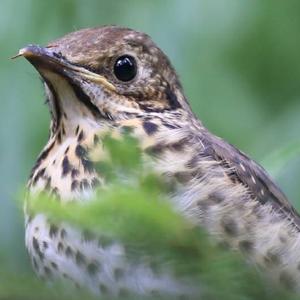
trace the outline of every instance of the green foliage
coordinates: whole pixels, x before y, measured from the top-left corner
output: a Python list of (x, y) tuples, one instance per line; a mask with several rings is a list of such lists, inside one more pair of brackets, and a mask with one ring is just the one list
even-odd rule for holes
[(73, 287), (64, 286), (58, 283), (54, 283), (50, 285), (47, 285), (43, 282), (39, 280), (32, 274), (22, 274), (12, 273), (3, 268), (0, 273), (0, 280), (1, 284), (0, 289), (0, 299), (3, 300), (66, 300), (70, 299), (75, 300), (87, 299), (92, 300), (96, 299), (95, 297), (86, 292), (82, 291), (76, 291), (75, 293)]
[[(104, 174), (106, 178), (110, 182), (114, 181), (118, 177), (120, 178), (122, 173), (126, 179), (128, 176), (127, 172), (134, 172), (139, 170), (141, 166), (140, 162), (141, 158), (141, 151), (138, 145), (137, 141), (130, 136), (130, 131), (126, 130), (122, 137), (122, 144), (118, 139), (113, 139), (110, 135), (106, 135), (103, 139), (103, 143), (105, 148), (109, 154), (109, 161), (102, 161), (96, 165), (96, 169), (100, 174)], [(110, 167), (114, 164), (114, 168)]]
[(287, 162), (294, 161), (300, 156), (300, 141), (298, 140), (291, 143), (290, 143), (274, 151), (266, 157), (266, 158), (263, 163), (269, 171), (271, 173), (275, 176), (279, 174), (282, 169), (284, 168), (287, 163)]
[[(64, 221), (84, 230), (88, 230), (96, 235), (103, 235), (104, 231), (106, 238), (120, 240), (130, 250), (128, 258), (137, 261), (141, 260), (146, 257), (159, 268), (165, 261), (171, 262), (174, 274), (197, 284), (202, 283), (201, 296), (206, 299), (294, 299), (292, 295), (275, 287), (270, 288), (263, 278), (253, 269), (245, 264), (243, 260), (238, 254), (230, 252), (214, 244), (200, 228), (194, 226), (176, 212), (172, 207), (162, 183), (162, 179), (158, 177), (149, 170), (141, 169), (141, 157), (135, 140), (126, 135), (123, 141), (113, 139), (109, 137), (104, 138), (105, 144), (110, 153), (111, 161), (107, 163), (105, 175), (109, 174), (108, 185), (104, 188), (99, 188), (91, 201), (87, 203), (74, 202), (63, 205), (59, 202), (44, 195), (28, 200), (29, 211), (33, 214), (41, 212), (45, 213), (52, 222), (57, 223)], [(36, 290), (41, 296), (45, 291), (45, 287)], [(128, 178), (124, 181), (123, 174), (127, 171)], [(33, 290), (27, 289), (28, 298)], [(118, 174), (120, 167), (123, 172)], [(119, 160), (120, 152), (123, 158)], [(127, 164), (129, 160), (131, 164)]]

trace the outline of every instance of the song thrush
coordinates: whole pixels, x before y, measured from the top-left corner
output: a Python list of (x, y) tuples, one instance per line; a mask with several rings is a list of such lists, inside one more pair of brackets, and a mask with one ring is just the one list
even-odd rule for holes
[[(125, 126), (130, 126), (145, 153), (155, 153), (154, 165), (157, 172), (176, 181), (176, 194), (171, 196), (175, 207), (219, 241), (245, 254), (250, 261), (269, 271), (270, 276), (289, 287), (300, 290), (300, 254), (299, 232), (300, 218), (281, 191), (272, 181), (263, 168), (225, 141), (210, 133), (194, 115), (184, 95), (178, 78), (167, 57), (152, 41), (148, 35), (129, 29), (112, 26), (86, 29), (71, 33), (45, 47), (30, 45), (20, 50), (19, 54), (25, 57), (39, 72), (43, 80), (51, 115), (50, 136), (34, 167), (28, 184), (30, 193), (47, 190), (55, 194), (63, 201), (85, 198), (95, 186), (104, 182), (101, 174), (97, 174), (89, 157), (89, 151), (95, 147), (95, 141), (107, 130), (120, 130)], [(125, 289), (135, 293), (146, 294), (156, 291), (179, 295), (189, 288), (166, 273), (156, 274), (150, 266), (126, 261), (125, 248), (117, 241), (112, 241), (108, 244), (85, 238), (83, 233), (64, 223), (59, 227), (49, 223), (44, 215), (39, 214), (26, 219), (26, 244), (36, 271), (42, 276), (52, 275), (61, 278), (67, 278), (98, 293), (110, 293), (116, 295)]]

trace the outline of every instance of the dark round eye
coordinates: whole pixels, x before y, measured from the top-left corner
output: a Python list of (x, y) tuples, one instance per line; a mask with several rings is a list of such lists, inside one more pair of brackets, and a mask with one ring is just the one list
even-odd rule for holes
[(117, 59), (114, 65), (114, 73), (117, 79), (121, 81), (126, 82), (131, 80), (136, 76), (137, 72), (136, 62), (134, 58), (131, 56), (127, 55), (123, 55)]

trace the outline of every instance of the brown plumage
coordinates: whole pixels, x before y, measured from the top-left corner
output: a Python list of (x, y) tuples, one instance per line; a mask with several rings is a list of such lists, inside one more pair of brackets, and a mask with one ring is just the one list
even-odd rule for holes
[[(177, 182), (175, 192), (170, 196), (174, 206), (193, 222), (205, 228), (216, 239), (245, 254), (249, 260), (269, 271), (270, 276), (291, 288), (300, 289), (300, 273), (297, 267), (300, 260), (297, 254), (299, 247), (299, 217), (284, 195), (272, 181), (263, 168), (231, 145), (210, 133), (194, 115), (184, 95), (177, 76), (168, 59), (147, 35), (125, 28), (109, 26), (99, 28), (87, 29), (72, 33), (43, 47), (31, 45), (20, 50), (20, 54), (27, 58), (37, 69), (43, 78), (52, 118), (50, 137), (33, 170), (29, 183), (31, 193), (47, 189), (65, 201), (87, 197), (96, 185), (103, 184), (105, 180), (93, 167), (94, 161), (104, 160), (105, 154), (101, 149), (101, 136), (109, 130), (119, 134), (124, 126), (132, 128), (132, 134), (138, 139), (147, 159), (151, 161), (158, 173)], [(132, 292), (146, 294), (154, 290), (175, 295), (189, 294), (191, 290), (188, 284), (172, 277), (167, 270), (158, 275), (153, 273), (149, 266), (130, 264), (126, 261), (125, 249), (116, 241), (111, 242), (109, 249), (92, 239), (82, 244), (82, 233), (63, 223), (59, 229), (47, 222), (45, 216), (39, 214), (26, 221), (26, 243), (34, 265), (40, 275), (56, 274), (59, 278), (66, 277), (99, 293), (109, 292), (115, 294), (125, 288)], [(115, 249), (120, 255), (115, 255), (111, 249)], [(98, 152), (93, 160), (93, 152)], [(119, 276), (114, 276), (117, 268)]]

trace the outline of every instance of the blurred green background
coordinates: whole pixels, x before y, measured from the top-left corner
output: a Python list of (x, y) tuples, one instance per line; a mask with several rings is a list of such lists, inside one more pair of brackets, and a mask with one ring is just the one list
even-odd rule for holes
[(140, 1), (54, 0), (50, 1), (34, 0), (0, 0), (0, 91), (1, 95), (0, 118), (0, 164), (1, 168), (0, 193), (1, 204), (0, 215), (0, 264), (5, 264), (14, 272), (25, 272), (29, 270), (24, 244), (22, 209), (16, 200), (19, 192), (25, 184), (31, 167), (47, 139), (49, 119), (47, 108), (43, 103), (44, 94), (38, 75), (30, 64), (23, 59), (9, 60), (22, 47), (30, 43), (44, 44), (53, 39), (80, 28), (110, 24), (122, 25), (146, 32), (152, 36), (154, 40), (169, 56), (180, 76), (187, 96), (194, 110), (210, 130), (234, 144), (266, 167), (296, 207), (300, 208), (300, 157), (290, 160), (279, 169), (273, 164), (272, 154), (287, 145), (300, 141), (300, 58), (300, 5), (300, 1), (253, 0), (249, 1), (229, 0), (189, 0)]

